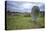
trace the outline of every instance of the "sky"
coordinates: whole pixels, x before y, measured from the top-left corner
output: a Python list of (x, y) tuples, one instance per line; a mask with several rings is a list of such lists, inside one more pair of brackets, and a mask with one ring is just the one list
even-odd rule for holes
[(7, 1), (7, 10), (10, 10), (12, 12), (31, 12), (32, 7), (34, 6), (38, 6), (40, 9), (40, 11), (44, 11), (45, 7), (44, 3), (40, 2), (31, 2), (19, 1)]

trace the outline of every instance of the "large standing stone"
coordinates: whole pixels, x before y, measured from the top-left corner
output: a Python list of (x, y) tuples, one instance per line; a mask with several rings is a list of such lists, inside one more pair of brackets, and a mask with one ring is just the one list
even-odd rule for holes
[(39, 15), (40, 11), (39, 7), (37, 6), (33, 6), (31, 13), (32, 15), (32, 21), (36, 21)]

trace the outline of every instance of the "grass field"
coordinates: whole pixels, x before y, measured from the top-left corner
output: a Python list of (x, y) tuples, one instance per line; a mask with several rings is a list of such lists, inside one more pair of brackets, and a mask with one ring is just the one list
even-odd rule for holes
[[(35, 27), (35, 26), (39, 26), (40, 27), (44, 26), (44, 18), (43, 17), (39, 17), (39, 18), (36, 22), (38, 23), (34, 24), (32, 21), (32, 18), (30, 17), (18, 16), (7, 16), (7, 28), (8, 30), (13, 29), (13, 30), (16, 29), (30, 29)], [(38, 25), (38, 24), (39, 24), (40, 25)]]

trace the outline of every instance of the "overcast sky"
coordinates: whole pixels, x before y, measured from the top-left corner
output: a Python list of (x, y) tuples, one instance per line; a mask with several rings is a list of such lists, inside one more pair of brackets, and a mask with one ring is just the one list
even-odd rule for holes
[(8, 10), (16, 12), (31, 12), (32, 7), (34, 6), (38, 6), (40, 9), (40, 11), (43, 11), (45, 8), (44, 4), (41, 2), (28, 2), (20, 1), (22, 2), (18, 1), (8, 1), (7, 4), (7, 10)]

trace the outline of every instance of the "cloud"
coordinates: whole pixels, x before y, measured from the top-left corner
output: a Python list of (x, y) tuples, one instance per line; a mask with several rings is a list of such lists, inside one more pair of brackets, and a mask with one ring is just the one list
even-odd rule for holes
[(31, 12), (32, 7), (34, 6), (38, 6), (40, 9), (41, 10), (43, 11), (44, 7), (44, 4), (42, 3), (30, 2), (32, 3), (28, 2), (22, 2), (12, 1), (8, 1), (7, 4), (7, 9), (13, 11), (18, 12), (16, 11), (21, 12), (26, 12), (24, 11), (29, 12)]

